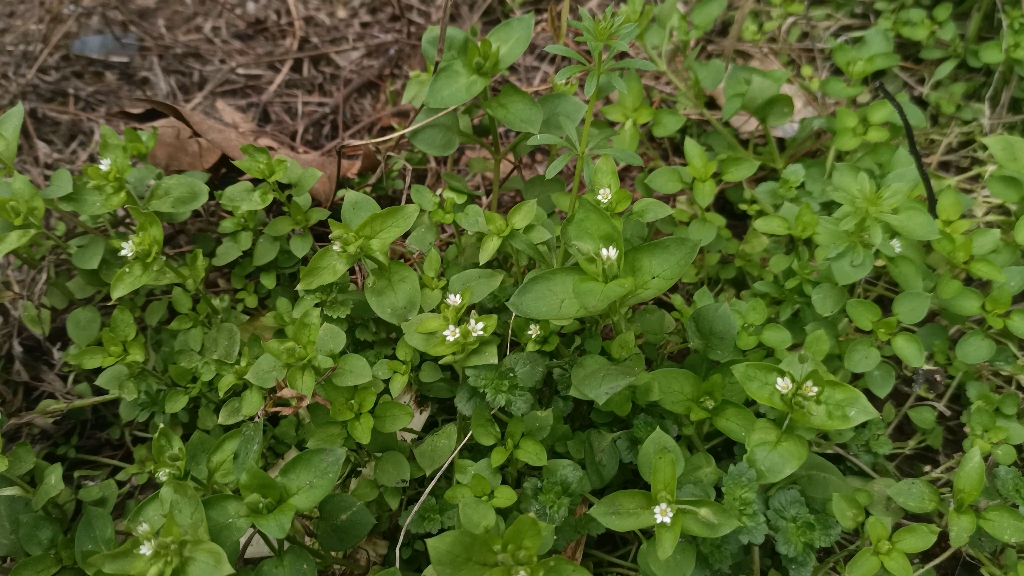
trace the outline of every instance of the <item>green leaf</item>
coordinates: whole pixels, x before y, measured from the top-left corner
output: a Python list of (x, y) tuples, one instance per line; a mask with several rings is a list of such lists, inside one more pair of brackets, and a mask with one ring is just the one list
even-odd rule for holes
[(517, 132), (539, 133), (543, 118), (543, 111), (541, 107), (530, 95), (509, 82), (503, 85), (498, 95), (488, 100), (484, 101), (481, 105), (491, 116), (509, 128)]
[(881, 561), (884, 567), (894, 576), (913, 576), (913, 569), (909, 560), (904, 553), (897, 550), (893, 550), (885, 554), (879, 554), (878, 557)]
[(728, 305), (724, 303), (715, 303), (702, 306), (695, 311), (686, 321), (686, 332), (692, 348), (702, 353), (711, 360), (722, 361), (734, 352), (737, 333), (737, 324)]
[(224, 576), (235, 573), (234, 569), (228, 560), (223, 549), (215, 543), (207, 541), (191, 541), (182, 548), (182, 561), (174, 573), (183, 576)]
[[(50, 554), (44, 554), (27, 558), (17, 563), (14, 567), (9, 576), (51, 576), (61, 569), (62, 565), (60, 561), (54, 556)], [(4, 126), (0, 125), (0, 135)], [(0, 144), (4, 143), (1, 137), (0, 139)]]
[[(411, 131), (407, 136), (410, 142), (423, 152), (432, 156), (444, 157), (454, 153), (458, 148), (460, 141), (460, 133), (458, 116), (455, 111), (450, 111)], [(449, 106), (442, 106), (438, 108), (424, 108), (413, 121), (413, 125), (419, 125), (424, 122), (443, 112)]]
[(355, 386), (368, 382), (373, 378), (372, 370), (367, 360), (362, 356), (358, 354), (346, 354), (338, 360), (337, 367), (331, 378), (331, 383), (335, 385), (344, 387)]
[(887, 493), (894, 501), (907, 511), (918, 514), (923, 514), (936, 510), (941, 502), (940, 492), (935, 486), (923, 479), (910, 478), (902, 480), (889, 488)]
[(642, 366), (626, 363), (614, 364), (609, 360), (599, 355), (585, 355), (573, 368), (571, 374), (572, 387), (569, 392), (572, 396), (602, 404), (614, 395), (632, 384), (642, 371)]
[(68, 335), (74, 342), (80, 346), (87, 346), (96, 341), (102, 327), (102, 320), (99, 312), (94, 306), (88, 305), (77, 308), (70, 313), (66, 320), (66, 328)]
[(977, 524), (994, 538), (1002, 542), (1015, 545), (1024, 541), (1024, 514), (1013, 508), (1002, 504), (995, 504), (987, 507), (978, 514)]
[(165, 177), (155, 183), (146, 199), (144, 206), (146, 210), (160, 212), (189, 212), (200, 207), (209, 200), (209, 188), (202, 182), (186, 175), (180, 174)]
[(828, 317), (839, 311), (846, 304), (848, 296), (846, 290), (831, 283), (821, 283), (814, 287), (811, 294), (811, 301), (814, 308), (820, 315)]
[(20, 134), (24, 117), (24, 109), (23, 105), (20, 101), (1, 115), (0, 116), (0, 162), (7, 168), (13, 169), (14, 161), (17, 155), (18, 147), (20, 139)]
[(891, 544), (898, 550), (906, 554), (922, 552), (928, 549), (933, 545), (939, 534), (939, 530), (936, 526), (929, 524), (912, 524), (899, 529), (895, 532), (890, 539)]
[(481, 301), (499, 287), (505, 276), (504, 271), (476, 268), (462, 271), (449, 279), (448, 288), (449, 293), (461, 294), (468, 289), (469, 293), (465, 299), (467, 304), (475, 304)]
[(914, 334), (906, 332), (902, 332), (894, 335), (890, 342), (894, 352), (904, 363), (912, 367), (918, 368), (924, 365), (925, 357), (925, 351), (918, 337)]
[(665, 166), (654, 171), (646, 178), (645, 183), (659, 193), (669, 195), (677, 193), (693, 181), (693, 177), (682, 167), (678, 166)]
[(682, 451), (672, 438), (658, 427), (648, 438), (640, 448), (637, 459), (637, 466), (642, 478), (652, 484), (655, 456), (663, 450), (667, 451), (673, 458), (674, 471), (676, 478), (683, 473), (685, 466), (685, 459)]
[(956, 357), (965, 363), (972, 365), (982, 363), (990, 359), (996, 353), (996, 345), (994, 341), (986, 335), (984, 331), (980, 330), (972, 330), (963, 336), (957, 343), (955, 349)]
[(283, 380), (285, 376), (287, 368), (271, 354), (265, 353), (258, 357), (245, 375), (245, 379), (254, 384), (262, 388), (269, 389), (275, 387), (277, 382)]
[(498, 564), (498, 558), (491, 544), (490, 539), (483, 535), (478, 535), (467, 530), (450, 530), (425, 541), (431, 564), (434, 570), (438, 575), (451, 576), (482, 576)]
[(378, 404), (373, 413), (374, 423), (374, 428), (381, 432), (388, 433), (395, 432), (403, 428), (411, 422), (413, 418), (413, 409), (408, 405), (400, 402), (390, 401), (383, 401)]
[[(77, 527), (75, 541), (75, 558), (79, 565), (86, 568), (88, 559), (97, 554), (114, 550), (117, 545), (113, 520), (107, 512), (98, 508), (88, 505), (83, 507), (83, 512)], [(86, 571), (91, 574), (94, 572)]]
[(906, 291), (901, 293), (893, 300), (892, 309), (893, 314), (904, 324), (915, 324), (921, 321), (927, 315), (931, 302), (931, 294), (920, 291)]
[(882, 566), (881, 560), (875, 552), (873, 548), (864, 548), (857, 553), (850, 561), (847, 565), (846, 569), (845, 576), (875, 576)]
[(18, 229), (0, 235), (0, 258), (14, 250), (26, 244), (37, 234), (38, 230), (32, 229)]
[(1021, 166), (1024, 166), (1024, 138), (1011, 135), (1000, 134), (983, 138), (981, 140), (989, 150), (999, 165), (1010, 170), (1020, 170)]
[[(725, 535), (740, 526), (739, 522), (731, 511), (723, 505), (712, 500), (698, 499), (682, 499), (677, 501), (679, 505), (675, 512), (682, 527), (682, 533), (703, 538), (717, 538)], [(676, 522), (675, 516), (672, 523)]]
[(530, 274), (506, 304), (516, 315), (535, 320), (568, 320), (587, 315), (587, 306), (577, 298), (573, 290), (573, 285), (578, 278), (585, 277), (586, 273), (580, 267), (561, 267)]
[(979, 448), (975, 446), (963, 455), (955, 472), (953, 482), (953, 495), (956, 507), (961, 510), (976, 500), (980, 496), (985, 484), (985, 464)]
[(637, 562), (640, 566), (643, 574), (651, 574), (655, 576), (689, 576), (693, 571), (696, 561), (696, 547), (692, 540), (679, 541), (671, 555), (664, 559), (660, 559), (648, 540), (641, 546), (637, 556)]
[(747, 437), (747, 450), (746, 461), (757, 473), (759, 482), (767, 484), (776, 482), (785, 478), (798, 469), (807, 458), (809, 451), (807, 440), (789, 431), (783, 432), (769, 420), (759, 418)]
[(786, 398), (776, 387), (779, 378), (790, 378), (787, 372), (772, 364), (754, 362), (735, 365), (730, 368), (737, 380), (751, 398), (762, 404), (787, 412), (793, 411)]
[(971, 536), (976, 531), (977, 523), (977, 519), (974, 510), (970, 508), (966, 508), (962, 510), (954, 509), (949, 511), (947, 518), (947, 530), (949, 534), (949, 545), (954, 548), (958, 548), (967, 544)]
[[(486, 88), (490, 81), (490, 77), (479, 73), (472, 69), (466, 59), (460, 58), (443, 61), (429, 82), (424, 102), (426, 107), (414, 123), (418, 123), (421, 117), (425, 120), (447, 108), (464, 104), (475, 97)], [(410, 140), (428, 154), (439, 156), (449, 155), (454, 149), (446, 153), (436, 153), (422, 147), (410, 136)], [(456, 125), (456, 147), (457, 145), (457, 123)]]
[(474, 497), (468, 497), (459, 501), (458, 508), (459, 517), (462, 527), (472, 532), (479, 534), (488, 534), (494, 525), (496, 520), (496, 515), (493, 507), (488, 503)]
[(392, 242), (407, 232), (415, 222), (420, 210), (416, 204), (409, 204), (390, 207), (365, 217), (355, 228), (355, 233), (369, 241), (372, 251), (381, 253), (385, 252)]
[(867, 372), (874, 368), (880, 361), (881, 357), (880, 353), (870, 338), (856, 338), (848, 347), (844, 355), (844, 366), (852, 372), (859, 373)]
[(283, 500), (292, 505), (300, 512), (308, 511), (317, 505), (333, 488), (340, 474), (345, 458), (345, 452), (338, 448), (314, 448), (302, 452), (283, 465), (276, 479), (281, 489)]
[(317, 532), (317, 540), (322, 547), (333, 552), (342, 552), (353, 548), (367, 536), (376, 523), (376, 517), (358, 499), (348, 494), (336, 494), (327, 495), (318, 506), (319, 514), (319, 520), (316, 526)]
[(671, 136), (679, 131), (685, 123), (687, 118), (675, 110), (662, 108), (655, 110), (651, 127), (651, 134), (657, 138), (663, 138)]
[(59, 494), (65, 487), (63, 479), (63, 469), (61, 463), (55, 463), (50, 465), (44, 470), (42, 480), (37, 487), (32, 499), (32, 508), (37, 511), (41, 509), (46, 503)]
[(341, 278), (344, 273), (355, 264), (356, 259), (350, 255), (341, 253), (328, 246), (317, 251), (306, 266), (301, 269), (300, 276), (300, 281), (295, 288), (299, 290), (311, 290), (334, 282)]
[(443, 466), (455, 449), (457, 440), (457, 431), (454, 422), (444, 426), (431, 434), (420, 444), (412, 449), (416, 459), (426, 474), (430, 474)]
[(256, 568), (253, 576), (317, 576), (316, 562), (306, 550), (293, 546), (283, 551), (281, 555), (264, 559)]
[(622, 490), (613, 493), (603, 498), (591, 508), (588, 513), (605, 527), (620, 532), (626, 532), (650, 527), (655, 525), (653, 508), (656, 504), (650, 492), (635, 490)]
[(374, 480), (379, 484), (383, 486), (394, 487), (403, 487), (408, 485), (410, 477), (410, 467), (409, 460), (399, 452), (389, 451), (376, 458), (374, 462)]
[(497, 71), (503, 70), (507, 68), (520, 58), (529, 46), (532, 39), (534, 24), (534, 14), (530, 12), (517, 17), (505, 20), (499, 24), (488, 33), (487, 38), (491, 43), (493, 48), (498, 50)]
[(393, 324), (399, 325), (412, 317), (420, 310), (421, 294), (419, 283), (419, 277), (415, 271), (402, 261), (391, 261), (387, 270), (374, 270), (370, 275), (364, 290), (367, 302), (374, 312), (383, 319)]
[(895, 214), (877, 214), (878, 218), (888, 223), (899, 235), (918, 241), (927, 241), (939, 238), (939, 231), (937, 223), (926, 210), (915, 208), (902, 209)]

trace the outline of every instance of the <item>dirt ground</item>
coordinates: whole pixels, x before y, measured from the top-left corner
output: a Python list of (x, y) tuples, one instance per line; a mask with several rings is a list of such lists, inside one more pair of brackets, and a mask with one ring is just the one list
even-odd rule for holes
[[(124, 112), (145, 109), (134, 99), (145, 98), (168, 102), (212, 117), (243, 130), (258, 130), (307, 154), (331, 148), (343, 141), (387, 133), (394, 125), (408, 123), (413, 109), (399, 103), (409, 70), (423, 69), (419, 40), (426, 26), (440, 22), (443, 0), (80, 0), (3, 0), (0, 9), (0, 110), (21, 99), (27, 107), (27, 138), (19, 169), (41, 183), (53, 168), (81, 165), (94, 152), (101, 123), (119, 128), (125, 124)], [(457, 0), (453, 5), (450, 24), (463, 27), (475, 22), (496, 22), (505, 6), (495, 0)], [(113, 54), (80, 55), (94, 36), (102, 36), (116, 48)], [(521, 81), (534, 86), (544, 77), (542, 64), (537, 70), (519, 70), (532, 76)], [(538, 33), (534, 43), (543, 47), (546, 34)], [(547, 7), (522, 5), (522, 10)]]

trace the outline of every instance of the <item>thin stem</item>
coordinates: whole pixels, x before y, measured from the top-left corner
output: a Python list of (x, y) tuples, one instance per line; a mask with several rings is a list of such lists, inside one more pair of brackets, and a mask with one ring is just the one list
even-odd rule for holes
[(588, 548), (584, 551), (588, 554), (606, 561), (628, 568), (635, 569), (639, 569), (638, 565), (624, 561), (607, 554)]
[(123, 468), (127, 468), (132, 465), (116, 460), (85, 454), (76, 454), (75, 458), (99, 463)]
[(111, 394), (87, 398), (65, 403), (54, 404), (48, 405), (42, 409), (38, 409), (34, 412), (44, 414), (53, 414), (70, 410), (94, 405), (118, 399), (121, 397), (117, 392)]
[[(500, 168), (503, 157), (501, 143), (496, 119), (492, 115), (489, 119), (491, 134), (491, 144), (490, 148), (493, 159), (492, 189), (489, 206), (492, 212), (496, 212), (498, 208), (498, 201), (500, 193), (501, 181)], [(482, 98), (485, 102), (490, 99), (490, 88), (488, 87), (482, 92)]]
[(759, 546), (755, 544), (751, 544), (750, 547), (751, 562), (752, 568), (752, 576), (760, 576), (760, 563)]
[(960, 548), (951, 547), (941, 555), (930, 562), (915, 572), (913, 576), (918, 576), (943, 562)]
[[(595, 88), (588, 101), (588, 106), (584, 120), (584, 125), (581, 133), (578, 158), (575, 168), (571, 196), (567, 216), (572, 216), (575, 210), (577, 202), (584, 159), (589, 141), (589, 134), (598, 95), (598, 90)], [(594, 71), (595, 78), (594, 82), (595, 86), (599, 83), (603, 53), (599, 51), (595, 58)]]

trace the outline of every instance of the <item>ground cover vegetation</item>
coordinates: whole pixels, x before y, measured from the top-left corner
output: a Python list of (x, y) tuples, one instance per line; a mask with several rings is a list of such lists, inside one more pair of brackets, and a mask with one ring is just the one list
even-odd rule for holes
[[(1024, 272), (1024, 143), (1007, 115), (1021, 112), (1024, 12), (1008, 2), (887, 1), (659, 3), (630, 0), (595, 12), (557, 1), (545, 14), (510, 5), (507, 19), (489, 27), (430, 26), (422, 36), (423, 66), (396, 95), (419, 111), (411, 125), (388, 141), (377, 173), (343, 180), (334, 202), (318, 206), (309, 192), (324, 174), (258, 146), (245, 145), (233, 183), (216, 187), (204, 172), (168, 173), (146, 162), (159, 131), (102, 129), (95, 163), (54, 171), (42, 189), (16, 170), (24, 109), (18, 104), (0, 116), (0, 251), (9, 266), (47, 269), (47, 289), (33, 298), (7, 279), (2, 297), (18, 307), (25, 337), (63, 342), (62, 366), (71, 400), (40, 397), (24, 412), (5, 413), (0, 480), (0, 574), (173, 576), (362, 574), (446, 576), (719, 575), (1024, 575), (1024, 481), (1019, 464)], [(547, 26), (557, 70), (539, 90), (508, 82), (507, 72), (530, 47), (537, 26)], [(817, 64), (788, 57), (786, 45), (821, 30), (830, 25)], [(735, 53), (735, 40), (762, 41), (774, 64)], [(430, 188), (422, 170), (431, 156), (447, 167)], [(845, 15), (868, 12), (871, 27), (844, 27)], [(453, 160), (469, 146), (484, 151), (461, 169)], [(541, 173), (527, 177), (521, 167), (527, 158), (543, 158)], [(70, 434), (46, 438), (53, 422), (74, 422)], [(712, 34), (728, 37), (723, 51), (703, 50)]]

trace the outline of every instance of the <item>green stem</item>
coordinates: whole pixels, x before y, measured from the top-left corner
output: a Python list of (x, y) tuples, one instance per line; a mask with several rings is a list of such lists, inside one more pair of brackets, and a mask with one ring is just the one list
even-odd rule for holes
[(784, 167), (779, 150), (774, 138), (767, 125), (762, 124), (763, 131), (768, 144), (769, 150), (771, 151), (774, 161), (776, 169), (781, 171)]
[(76, 454), (75, 458), (118, 467), (127, 468), (132, 465), (112, 459), (84, 454)]
[[(588, 105), (581, 134), (577, 161), (574, 173), (572, 190), (568, 210), (567, 217), (571, 217), (575, 210), (578, 199), (578, 195), (583, 166), (583, 162), (586, 152), (589, 140), (589, 133), (598, 96), (598, 90), (595, 88), (588, 101)], [(595, 59), (594, 69), (595, 81), (594, 80), (595, 87), (599, 82), (600, 78), (603, 52), (598, 52)]]
[(27, 492), (27, 493), (32, 494), (34, 491), (30, 485), (21, 480), (15, 476), (6, 472), (0, 472), (0, 477), (12, 482)]
[[(498, 201), (500, 193), (501, 181), (500, 167), (503, 156), (497, 122), (492, 115), (489, 120), (491, 135), (491, 142), (490, 148), (493, 160), (492, 175), (492, 189), (489, 206), (492, 212), (498, 211)], [(490, 100), (490, 88), (488, 87), (482, 92), (482, 98), (485, 102)]]
[(118, 393), (113, 393), (106, 395), (93, 397), (60, 404), (52, 404), (47, 406), (41, 410), (37, 409), (36, 413), (47, 414), (53, 414), (79, 408), (86, 407), (118, 399), (121, 397)]

